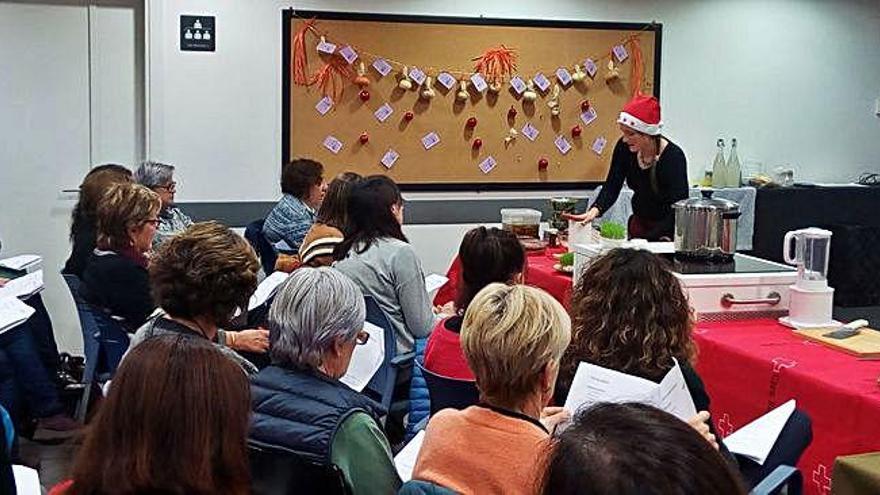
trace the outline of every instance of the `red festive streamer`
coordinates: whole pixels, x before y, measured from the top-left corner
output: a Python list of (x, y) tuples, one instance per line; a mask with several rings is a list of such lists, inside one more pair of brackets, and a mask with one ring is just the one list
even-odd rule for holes
[(517, 56), (516, 51), (502, 45), (499, 47), (486, 50), (482, 55), (471, 60), (478, 62), (474, 66), (475, 71), (484, 75), (488, 82), (493, 85), (502, 84), (505, 80), (505, 78), (515, 73)]
[(313, 18), (309, 20), (305, 20), (294, 35), (293, 40), (293, 46), (292, 55), (293, 81), (294, 85), (309, 86), (315, 83), (314, 79), (309, 77), (308, 58), (308, 54), (306, 48), (306, 35), (309, 31), (317, 35), (315, 25), (317, 20)]
[(344, 91), (345, 81), (350, 80), (353, 76), (353, 72), (349, 64), (345, 60), (338, 56), (334, 56), (327, 60), (321, 68), (317, 70), (311, 80), (311, 84), (317, 84), (321, 89), (323, 96), (330, 96), (335, 101), (340, 101)]
[(634, 36), (629, 39), (630, 50), (632, 58), (630, 77), (630, 86), (632, 98), (641, 93), (641, 89), (644, 72), (644, 67), (643, 56), (638, 38)]

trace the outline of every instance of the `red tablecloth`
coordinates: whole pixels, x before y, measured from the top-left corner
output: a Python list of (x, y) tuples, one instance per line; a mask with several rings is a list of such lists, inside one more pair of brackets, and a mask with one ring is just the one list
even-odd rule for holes
[(863, 360), (800, 338), (772, 319), (699, 324), (694, 333), (699, 349), (697, 368), (712, 399), (712, 415), (719, 432), (724, 436), (791, 398), (797, 399), (797, 407), (811, 416), (813, 428), (813, 442), (801, 459), (799, 467), (804, 476), (806, 494), (825, 494), (830, 492), (831, 470), (836, 456), (876, 451), (880, 450), (880, 387), (877, 382), (880, 371), (880, 361)]
[[(559, 262), (552, 254), (565, 252), (565, 248), (549, 249), (528, 253), (526, 275), (525, 280), (526, 284), (541, 288), (568, 307), (572, 288), (572, 275), (558, 272), (552, 267)], [(442, 305), (455, 299), (461, 268), (459, 258), (456, 256), (446, 275), (450, 280), (437, 293), (434, 300), (434, 305)]]

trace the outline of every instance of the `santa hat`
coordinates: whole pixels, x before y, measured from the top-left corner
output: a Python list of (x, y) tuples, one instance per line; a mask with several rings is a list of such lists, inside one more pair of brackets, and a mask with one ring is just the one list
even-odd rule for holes
[(659, 135), (662, 129), (661, 112), (659, 101), (653, 96), (638, 94), (624, 106), (618, 118), (617, 122), (642, 133), (654, 136)]

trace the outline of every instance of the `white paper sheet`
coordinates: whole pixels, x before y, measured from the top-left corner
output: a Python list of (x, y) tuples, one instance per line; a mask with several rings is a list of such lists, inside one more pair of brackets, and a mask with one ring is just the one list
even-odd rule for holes
[(18, 465), (13, 465), (12, 469), (18, 495), (41, 495), (41, 489), (39, 480), (39, 476), (37, 471), (29, 467)]
[(258, 286), (254, 293), (250, 298), (248, 306), (249, 311), (263, 304), (273, 295), (274, 295), (281, 283), (283, 283), (290, 275), (289, 273), (278, 271), (276, 271), (264, 279)]
[(34, 309), (21, 301), (16, 297), (5, 297), (0, 300), (0, 334), (23, 323), (35, 313)]
[(366, 386), (383, 363), (385, 355), (384, 331), (379, 327), (365, 321), (364, 328), (370, 335), (369, 339), (365, 345), (356, 345), (346, 374), (340, 380), (357, 392), (361, 392)]
[(22, 270), (29, 266), (38, 263), (43, 259), (38, 255), (19, 255), (0, 260), (0, 266), (15, 270)]
[(425, 276), (425, 282), (426, 290), (429, 294), (445, 285), (449, 280), (446, 276), (433, 273)]
[(742, 427), (724, 439), (724, 443), (732, 453), (738, 454), (753, 460), (762, 466), (776, 442), (783, 428), (796, 407), (796, 401), (793, 399)]
[(425, 431), (421, 429), (413, 438), (394, 458), (394, 462), (399, 476), (402, 482), (411, 481), (414, 468), (425, 437)]
[(44, 286), (43, 281), (43, 270), (41, 269), (18, 278), (10, 280), (0, 289), (0, 299), (8, 297), (13, 297), (26, 298), (42, 290)]
[(659, 384), (642, 378), (587, 363), (582, 361), (578, 367), (567, 398), (564, 407), (574, 414), (577, 410), (602, 402), (637, 402), (651, 405), (670, 413), (685, 421), (696, 415), (696, 410), (677, 362)]

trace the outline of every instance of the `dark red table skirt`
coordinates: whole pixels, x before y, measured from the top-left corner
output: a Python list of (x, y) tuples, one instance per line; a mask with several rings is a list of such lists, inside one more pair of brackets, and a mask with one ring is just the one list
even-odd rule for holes
[(698, 344), (697, 370), (704, 381), (712, 401), (711, 413), (720, 434), (725, 436), (776, 406), (792, 398), (796, 399), (798, 408), (806, 412), (813, 421), (813, 442), (801, 459), (799, 467), (804, 475), (806, 494), (825, 494), (830, 492), (831, 472), (836, 456), (880, 451), (880, 387), (877, 380), (880, 375), (880, 361), (863, 360), (800, 338), (774, 320), (754, 320), (700, 324), (695, 331), (695, 339)]

